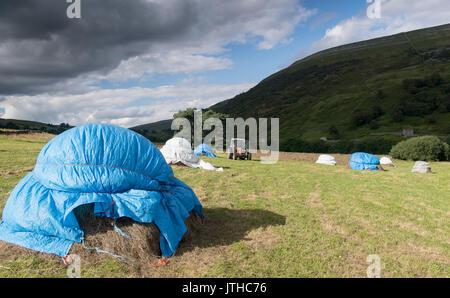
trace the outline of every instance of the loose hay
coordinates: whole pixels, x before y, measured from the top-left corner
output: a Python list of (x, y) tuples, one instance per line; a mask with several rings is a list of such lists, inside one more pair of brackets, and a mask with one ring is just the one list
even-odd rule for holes
[[(116, 224), (121, 230), (129, 234), (131, 238), (127, 238), (114, 230), (112, 219), (99, 217), (95, 216), (93, 212), (93, 204), (89, 204), (78, 207), (74, 211), (80, 227), (84, 232), (85, 245), (88, 247), (97, 247), (103, 250), (134, 260), (138, 263), (148, 264), (152, 262), (157, 258), (161, 256), (160, 243), (160, 231), (154, 223), (142, 223), (136, 222), (129, 218), (121, 218), (117, 219)], [(82, 244), (76, 243), (71, 248), (70, 254), (78, 254), (82, 258), (84, 262), (97, 262), (100, 258), (111, 257), (106, 254), (101, 253), (91, 250), (87, 250), (83, 248)], [(188, 229), (179, 246), (183, 245), (191, 239), (193, 231), (196, 231), (201, 223), (201, 219), (195, 212), (191, 212), (185, 223)]]
[(170, 163), (169, 166), (171, 166), (172, 168), (185, 167), (189, 167), (181, 162), (177, 162), (175, 163)]

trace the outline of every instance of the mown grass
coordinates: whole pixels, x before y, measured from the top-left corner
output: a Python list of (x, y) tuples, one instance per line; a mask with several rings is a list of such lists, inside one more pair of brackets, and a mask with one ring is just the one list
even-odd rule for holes
[[(381, 261), (381, 277), (450, 277), (450, 228), (448, 219), (450, 214), (450, 163), (431, 163), (433, 174), (416, 174), (410, 172), (413, 162), (395, 161), (397, 168), (389, 168), (384, 172), (353, 171), (343, 166), (330, 167), (302, 161), (282, 160), (272, 165), (264, 165), (257, 161), (233, 161), (222, 156), (217, 159), (203, 158), (217, 166), (224, 167), (224, 172), (214, 172), (178, 167), (174, 168), (175, 175), (193, 188), (203, 205), (207, 221), (191, 242), (182, 244), (168, 266), (145, 269), (107, 257), (98, 263), (82, 263), (81, 277), (335, 277), (365, 277), (368, 264), (365, 259), (371, 254), (379, 254)], [(14, 186), (33, 166), (38, 153), (45, 142), (16, 140), (3, 136), (0, 140), (0, 210), (4, 205), (8, 194)], [(66, 275), (66, 267), (57, 260), (29, 254), (1, 259), (0, 277), (62, 277)]]

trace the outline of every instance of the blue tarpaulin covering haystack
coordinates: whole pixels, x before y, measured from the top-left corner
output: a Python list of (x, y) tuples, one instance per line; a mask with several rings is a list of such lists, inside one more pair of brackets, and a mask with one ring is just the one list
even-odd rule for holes
[(352, 154), (350, 157), (350, 163), (349, 161), (350, 167), (354, 170), (371, 170), (375, 171), (377, 170), (377, 166), (380, 165), (380, 160), (374, 155), (366, 153), (359, 152)]
[(205, 144), (200, 144), (194, 149), (194, 153), (198, 156), (200, 155), (204, 155), (208, 157), (212, 157), (217, 158), (217, 157), (214, 153), (213, 149), (209, 145)]
[(149, 140), (130, 130), (112, 125), (100, 124), (88, 124), (71, 129), (52, 139), (40, 152), (34, 170), (21, 180), (13, 190), (4, 208), (0, 225), (0, 240), (12, 243), (38, 251), (63, 256), (67, 255), (73, 243), (82, 241), (84, 234), (80, 228), (73, 211), (76, 207), (86, 204), (94, 203), (94, 212), (96, 216), (115, 218), (127, 217), (139, 222), (155, 224), (160, 231), (160, 246), (163, 256), (170, 256), (174, 254), (180, 241), (188, 229), (184, 223), (192, 210), (202, 216), (202, 206), (191, 188), (176, 178), (160, 152)]

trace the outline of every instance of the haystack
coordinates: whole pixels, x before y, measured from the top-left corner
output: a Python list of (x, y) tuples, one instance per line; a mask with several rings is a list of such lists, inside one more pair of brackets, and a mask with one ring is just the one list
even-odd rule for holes
[(380, 164), (380, 160), (374, 155), (368, 153), (360, 152), (355, 152), (357, 153), (353, 153), (350, 157), (349, 163), (350, 167), (354, 170), (371, 170), (375, 171), (379, 170), (383, 170), (383, 169)]
[[(94, 215), (94, 204), (89, 204), (78, 207), (74, 211), (81, 229), (84, 231), (84, 243), (86, 247), (100, 249), (106, 252), (102, 254), (94, 249), (87, 249), (81, 244), (76, 244), (71, 247), (70, 254), (80, 255), (85, 262), (94, 262), (98, 259), (112, 254), (118, 256), (123, 260), (143, 264), (152, 264), (156, 258), (161, 257), (162, 253), (160, 247), (160, 232), (157, 226), (153, 223), (141, 223), (125, 217), (117, 219), (115, 222), (109, 218), (103, 217), (98, 217)], [(190, 212), (190, 215), (186, 221), (187, 230), (180, 243), (181, 248), (185, 242), (189, 242), (196, 232), (200, 231), (202, 220), (195, 212)]]
[(317, 160), (316, 163), (320, 164), (329, 165), (336, 165), (336, 161), (334, 157), (329, 155), (320, 155)]
[(168, 166), (160, 152), (148, 139), (128, 129), (106, 124), (90, 124), (71, 129), (53, 138), (40, 152), (34, 170), (21, 180), (13, 190), (4, 208), (0, 225), (0, 240), (38, 251), (65, 257), (71, 249), (74, 243), (82, 243), (85, 249), (117, 255), (123, 254), (129, 257), (140, 258), (153, 254), (158, 254), (158, 247), (165, 258), (174, 254), (180, 242), (188, 230), (185, 221), (194, 213), (203, 218), (202, 206), (192, 189), (174, 176), (172, 169)]
[(411, 171), (411, 172), (424, 173), (431, 173), (431, 167), (428, 162), (422, 161), (416, 161)]
[(195, 154), (198, 156), (203, 155), (209, 157), (217, 158), (217, 157), (214, 153), (214, 151), (211, 146), (210, 146), (207, 144), (199, 144), (194, 150), (194, 154)]
[(384, 156), (384, 158), (383, 156), (380, 160), (380, 165), (385, 166), (390, 166), (395, 167), (395, 166), (390, 158)]
[(216, 168), (211, 164), (202, 160), (196, 155), (192, 149), (189, 141), (183, 138), (176, 137), (167, 141), (163, 147), (161, 148), (161, 152), (165, 159), (168, 164), (177, 165), (184, 165), (193, 168), (198, 168), (208, 170), (223, 171), (223, 168)]

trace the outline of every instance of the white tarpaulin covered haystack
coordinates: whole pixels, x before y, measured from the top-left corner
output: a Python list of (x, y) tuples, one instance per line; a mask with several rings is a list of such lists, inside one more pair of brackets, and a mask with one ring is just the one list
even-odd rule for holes
[(395, 166), (390, 158), (386, 157), (382, 157), (380, 160), (380, 164), (383, 165), (387, 165), (395, 167)]
[(189, 167), (194, 168), (199, 168), (207, 170), (223, 171), (223, 168), (216, 168), (209, 163), (202, 160), (196, 155), (192, 149), (189, 141), (183, 138), (176, 137), (169, 140), (166, 143), (160, 150), (168, 164), (174, 164), (181, 163)]
[(429, 164), (429, 163), (422, 161), (417, 161), (414, 165), (411, 171), (411, 172), (426, 173), (431, 173), (431, 167)]
[(316, 163), (328, 165), (336, 165), (336, 162), (334, 157), (329, 155), (320, 155)]

